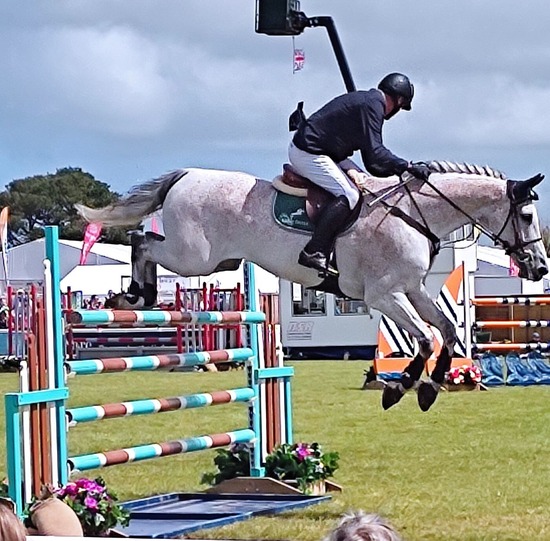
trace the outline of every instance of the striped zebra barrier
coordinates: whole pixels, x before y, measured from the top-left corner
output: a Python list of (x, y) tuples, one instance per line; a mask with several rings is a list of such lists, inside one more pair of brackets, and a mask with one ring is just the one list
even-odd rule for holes
[[(44, 288), (36, 296), (32, 317), (34, 324), (27, 334), (28, 358), (23, 363), (20, 392), (5, 395), (9, 496), (16, 503), (18, 514), (44, 484), (65, 484), (72, 472), (92, 469), (225, 446), (235, 443), (248, 443), (251, 447), (251, 477), (264, 476), (264, 459), (276, 443), (292, 442), (292, 426), (290, 384), (293, 369), (284, 367), (277, 349), (273, 323), (263, 332), (266, 315), (256, 309), (258, 303), (252, 266), (245, 275), (246, 310), (199, 312), (155, 310), (143, 311), (71, 310), (66, 312), (67, 323), (83, 326), (139, 326), (155, 325), (168, 327), (179, 324), (247, 326), (248, 347), (158, 355), (102, 358), (83, 360), (67, 360), (63, 316), (59, 291), (59, 258), (57, 228), (47, 226)], [(208, 434), (68, 457), (67, 429), (78, 424), (104, 421), (112, 418), (152, 414), (227, 404), (236, 402), (247, 404), (246, 426), (220, 433)], [(66, 404), (70, 394), (67, 377), (131, 371), (151, 371), (182, 366), (198, 366), (232, 361), (245, 361), (247, 386), (234, 389), (198, 393), (185, 396), (133, 400), (68, 409)]]
[[(362, 388), (379, 388), (378, 382), (399, 379), (403, 370), (412, 360), (415, 355), (415, 343), (412, 337), (407, 332), (386, 316), (381, 316), (378, 333), (377, 356), (371, 370), (366, 375), (366, 381)], [(467, 296), (464, 265), (460, 265), (448, 276), (437, 299), (436, 303), (446, 316), (455, 323), (457, 330), (457, 342), (455, 346), (455, 358), (452, 362), (452, 366), (458, 366), (471, 363), (469, 334), (464, 332), (467, 313), (464, 309), (464, 300)], [(430, 373), (434, 365), (433, 361), (440, 353), (443, 341), (440, 333), (436, 329), (431, 328), (434, 334), (434, 354), (426, 363), (426, 372)]]

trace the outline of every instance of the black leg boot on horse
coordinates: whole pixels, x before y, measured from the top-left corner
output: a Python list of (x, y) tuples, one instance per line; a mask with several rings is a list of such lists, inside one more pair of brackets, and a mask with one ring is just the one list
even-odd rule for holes
[(300, 254), (298, 261), (300, 265), (317, 270), (323, 275), (329, 275), (337, 277), (339, 274), (337, 269), (333, 268), (330, 264), (330, 257), (337, 235), (350, 217), (352, 212), (347, 199), (345, 196), (338, 196), (327, 204), (321, 213), (317, 220), (312, 238), (306, 245)]

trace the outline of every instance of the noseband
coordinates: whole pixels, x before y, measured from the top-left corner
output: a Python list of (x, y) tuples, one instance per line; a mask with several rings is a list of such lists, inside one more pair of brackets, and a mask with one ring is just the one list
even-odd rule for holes
[[(501, 245), (507, 255), (517, 254), (520, 251), (531, 244), (535, 243), (542, 240), (542, 237), (535, 238), (531, 240), (525, 241), (521, 239), (518, 231), (519, 227), (519, 216), (518, 207), (525, 202), (530, 202), (532, 198), (527, 198), (520, 200), (516, 200), (508, 194), (508, 197), (510, 201), (510, 208), (506, 219), (500, 231), (495, 235), (489, 235), (495, 243)], [(501, 238), (501, 235), (510, 221), (512, 221), (514, 236), (514, 242), (513, 244)]]

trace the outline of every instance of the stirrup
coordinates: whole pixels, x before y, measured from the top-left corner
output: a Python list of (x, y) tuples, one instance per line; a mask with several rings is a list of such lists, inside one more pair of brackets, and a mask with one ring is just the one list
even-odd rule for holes
[(333, 268), (328, 262), (326, 256), (321, 252), (317, 252), (310, 254), (303, 250), (302, 251), (299, 256), (298, 263), (303, 266), (319, 271), (319, 276), (323, 278), (327, 276), (339, 277), (339, 273), (337, 269)]

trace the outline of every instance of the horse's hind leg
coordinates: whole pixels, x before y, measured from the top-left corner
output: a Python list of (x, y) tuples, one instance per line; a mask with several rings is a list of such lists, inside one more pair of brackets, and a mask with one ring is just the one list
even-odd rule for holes
[(397, 324), (410, 333), (417, 341), (419, 345), (419, 352), (405, 369), (398, 383), (388, 383), (384, 389), (382, 399), (383, 408), (387, 409), (399, 402), (406, 392), (412, 388), (420, 380), (426, 361), (433, 352), (433, 338), (430, 330), (424, 321), (420, 318), (413, 305), (403, 292), (396, 292), (391, 295), (379, 300), (376, 306), (372, 305), (389, 317)]
[(148, 258), (148, 241), (147, 234), (134, 233), (131, 237), (132, 254), (131, 258), (132, 264), (132, 281), (129, 288), (128, 293), (139, 296), (143, 298), (143, 307), (147, 309), (156, 305), (158, 292), (157, 287), (157, 264)]
[(132, 279), (129, 287), (127, 293), (122, 293), (108, 300), (106, 307), (118, 309), (138, 309), (149, 308), (155, 305), (157, 296), (156, 264), (149, 259), (147, 255), (147, 240), (145, 236), (139, 232), (131, 233), (131, 251)]
[(427, 411), (436, 400), (439, 390), (444, 382), (446, 372), (450, 369), (452, 361), (452, 355), (457, 338), (455, 326), (444, 314), (429, 295), (423, 285), (418, 291), (408, 295), (421, 317), (435, 327), (440, 330), (443, 338), (443, 343), (441, 351), (436, 361), (435, 367), (430, 376), (430, 380), (419, 385), (418, 392), (418, 402), (420, 407), (423, 411)]
[(150, 261), (145, 261), (145, 275), (143, 287), (144, 307), (151, 307), (157, 304), (158, 289), (157, 288), (157, 264)]

